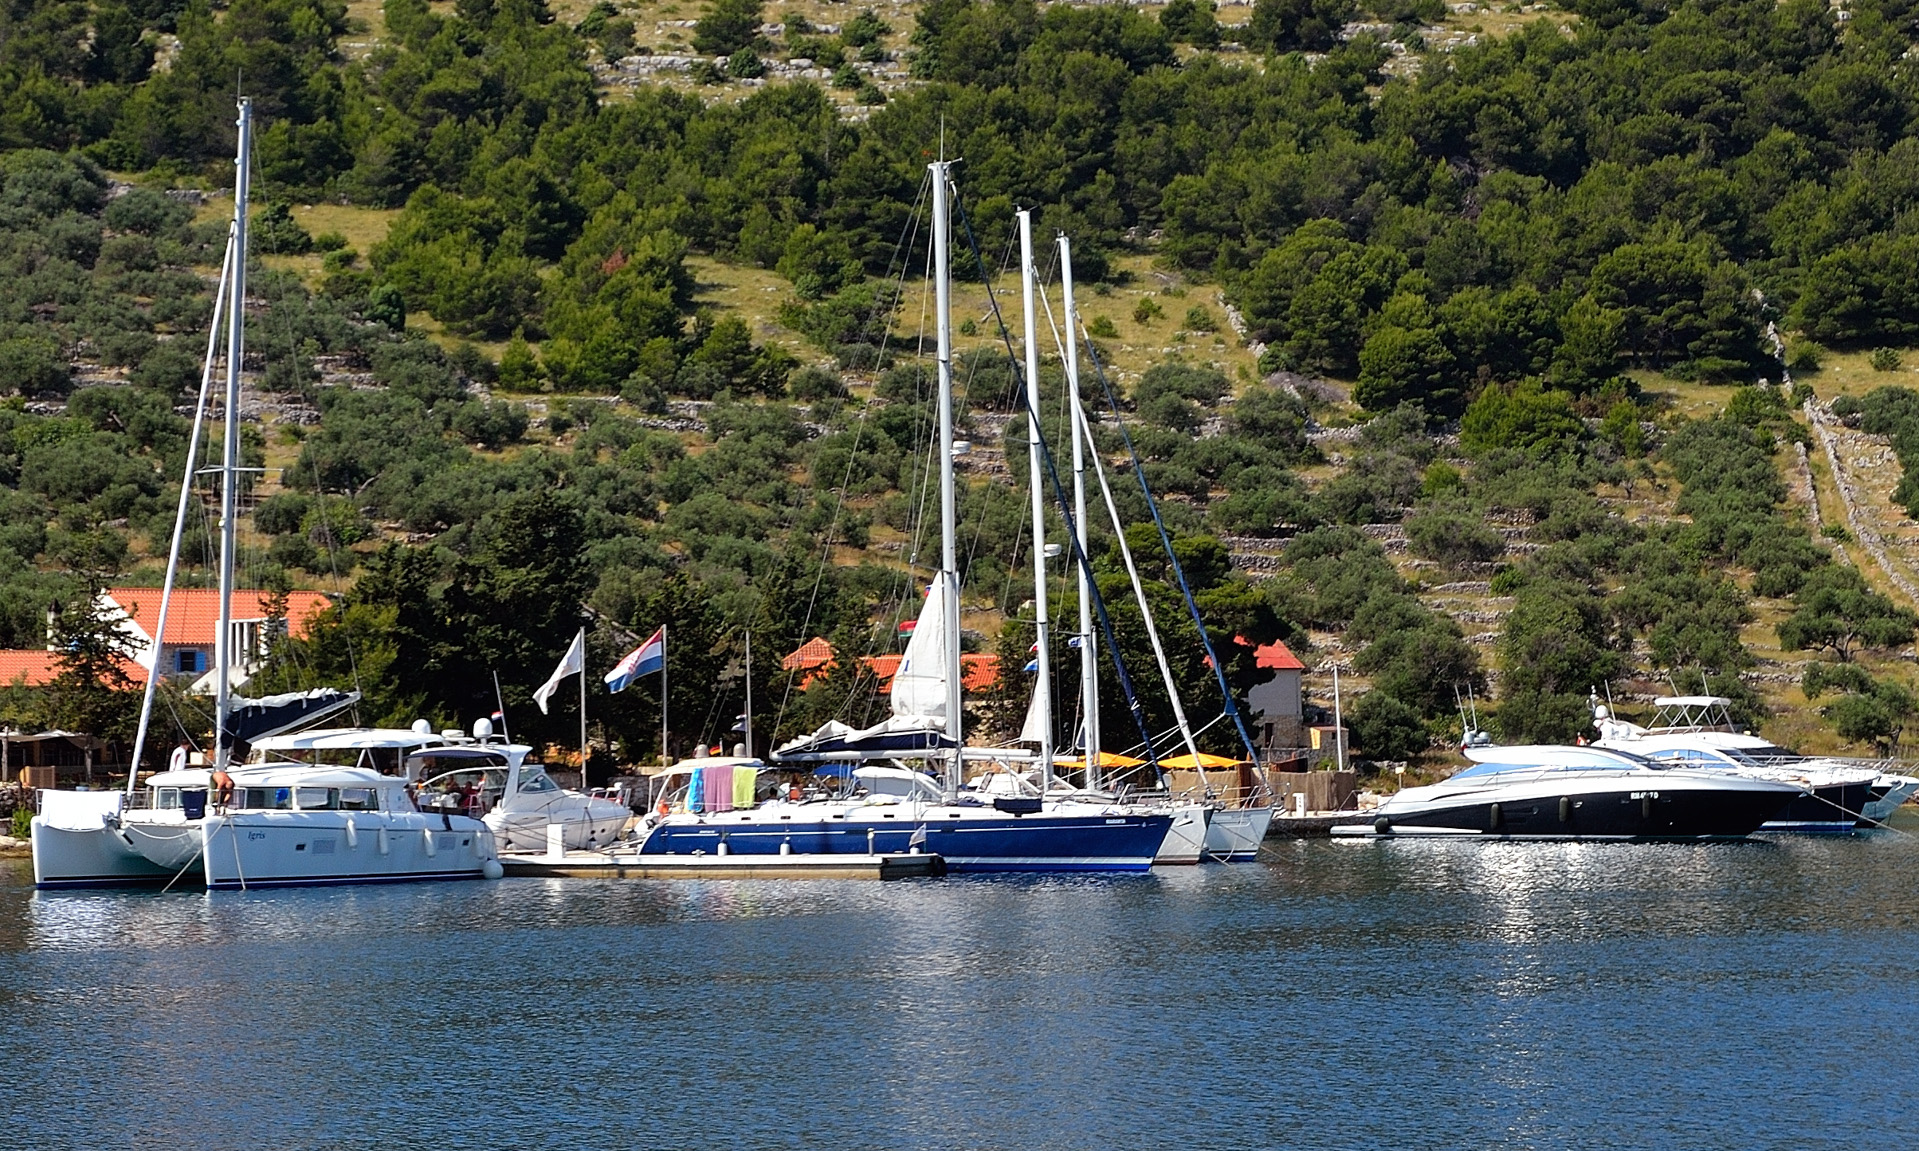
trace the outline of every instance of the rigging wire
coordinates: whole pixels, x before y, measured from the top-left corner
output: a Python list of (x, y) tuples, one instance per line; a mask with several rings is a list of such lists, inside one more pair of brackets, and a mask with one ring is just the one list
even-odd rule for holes
[[(822, 544), (822, 553), (802, 622), (801, 632), (809, 631), (839, 521), (845, 509), (847, 495), (870, 414), (870, 405), (862, 405), (834, 511)], [(900, 268), (890, 305), (883, 303), (887, 296), (876, 300), (868, 317), (869, 322), (880, 314), (890, 314), (904, 294), (905, 275), (909, 265), (906, 258), (919, 231), (920, 207), (926, 197), (931, 173), (922, 180), (907, 221), (888, 263), (889, 272), (897, 264)], [(783, 722), (798, 677), (788, 675), (771, 731), (776, 733)], [(884, 363), (886, 352), (892, 338), (892, 326), (890, 321), (883, 330), (875, 368)]]
[[(1117, 674), (1127, 701), (1128, 710), (1137, 726), (1149, 757), (1157, 772), (1158, 759), (1145, 718), (1143, 708), (1118, 647), (1104, 600), (1099, 593), (1090, 560), (1080, 542), (1064, 486), (1059, 476), (1056, 463), (1042, 436), (1041, 445), (1043, 460), (1064, 519), (1076, 562), (1087, 575), (1088, 589)], [(1023, 368), (1014, 351), (1009, 329), (999, 308), (997, 298), (989, 294), (993, 314), (1015, 375), (1023, 380)], [(969, 246), (981, 269), (982, 279), (990, 284), (990, 279), (962, 203), (956, 198), (957, 214), (967, 237)]]
[(1232, 717), (1237, 732), (1256, 771), (1260, 768), (1260, 759), (1225, 676), (1224, 668), (1215, 650), (1183, 569), (1174, 551), (1170, 537), (1151, 492), (1142, 463), (1120, 416), (1118, 402), (1090, 334), (1082, 331), (1091, 363), (1115, 417), (1121, 436), (1133, 465), (1133, 471), (1145, 498), (1159, 537), (1222, 693), (1225, 714)]

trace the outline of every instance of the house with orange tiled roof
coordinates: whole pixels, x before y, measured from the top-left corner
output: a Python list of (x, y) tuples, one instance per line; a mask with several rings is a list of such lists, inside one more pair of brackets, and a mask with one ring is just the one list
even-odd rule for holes
[(836, 654), (831, 644), (825, 638), (816, 636), (809, 640), (794, 651), (782, 658), (781, 665), (782, 669), (789, 672), (803, 672), (799, 685), (802, 690), (832, 666), (836, 658)]
[(59, 652), (45, 649), (0, 649), (0, 686), (40, 687), (51, 681), (59, 672)]
[[(159, 588), (115, 587), (101, 592), (100, 607), (111, 618), (116, 618), (140, 669), (152, 668), (157, 658), (160, 672), (170, 677), (201, 676), (213, 668), (219, 617), (219, 591), (212, 589), (175, 589), (168, 609), (165, 636), (156, 639), (162, 596)], [(236, 589), (232, 598), (231, 641), (243, 670), (254, 664), (266, 651), (269, 593)], [(330, 597), (315, 591), (288, 592), (285, 627), (295, 639), (308, 635), (317, 616), (332, 605)]]
[[(992, 690), (999, 683), (999, 657), (995, 654), (961, 654), (962, 687), (965, 692), (977, 693)], [(892, 681), (903, 659), (902, 654), (883, 654), (864, 658), (862, 662), (872, 671), (878, 682), (879, 691), (890, 691)]]
[[(803, 689), (836, 663), (836, 653), (830, 643), (822, 637), (815, 637), (781, 660), (783, 670), (804, 672), (799, 685)], [(999, 682), (999, 660), (996, 654), (962, 654), (962, 690), (975, 693), (991, 690)], [(898, 652), (862, 657), (861, 663), (875, 676), (878, 692), (887, 692), (903, 658)]]
[[(1255, 740), (1263, 754), (1284, 758), (1303, 745), (1304, 731), (1303, 663), (1280, 640), (1255, 647), (1255, 666), (1271, 676), (1250, 688), (1247, 698)], [(1242, 637), (1234, 636), (1236, 644), (1253, 646)]]

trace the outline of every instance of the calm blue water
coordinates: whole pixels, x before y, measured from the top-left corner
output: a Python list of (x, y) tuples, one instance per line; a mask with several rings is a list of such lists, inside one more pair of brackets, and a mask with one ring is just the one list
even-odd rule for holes
[(1139, 878), (756, 883), (531, 881), (251, 894), (34, 895), (25, 865), (0, 862), (0, 1094), (10, 1118), (0, 1141), (27, 1148), (618, 1148), (1915, 1147), (1919, 1132), (1919, 837), (1887, 833), (1862, 840), (1705, 847), (1301, 842), (1278, 845), (1268, 864), (1189, 869)]

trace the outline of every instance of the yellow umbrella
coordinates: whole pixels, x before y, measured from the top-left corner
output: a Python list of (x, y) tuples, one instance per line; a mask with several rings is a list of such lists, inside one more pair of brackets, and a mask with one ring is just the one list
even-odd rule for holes
[[(1128, 768), (1142, 766), (1146, 761), (1115, 753), (1104, 751), (1098, 754), (1100, 767), (1117, 768)], [(1056, 758), (1055, 762), (1057, 766), (1082, 769), (1085, 765), (1085, 757), (1073, 757), (1069, 758)]]
[(1205, 753), (1201, 753), (1196, 757), (1190, 754), (1160, 760), (1161, 768), (1179, 770), (1227, 768), (1236, 766), (1244, 761)]

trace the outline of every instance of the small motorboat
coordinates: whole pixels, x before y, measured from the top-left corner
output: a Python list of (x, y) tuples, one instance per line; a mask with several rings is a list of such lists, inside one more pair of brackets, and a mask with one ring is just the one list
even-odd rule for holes
[(532, 749), (523, 745), (492, 741), (489, 720), (476, 721), (474, 743), (423, 749), (407, 758), (407, 776), (420, 779), (421, 805), (431, 810), (450, 810), (484, 821), (503, 851), (545, 851), (551, 846), (549, 829), (558, 828), (564, 850), (594, 850), (619, 841), (635, 815), (630, 806), (618, 800), (562, 787), (540, 764), (526, 761)]

